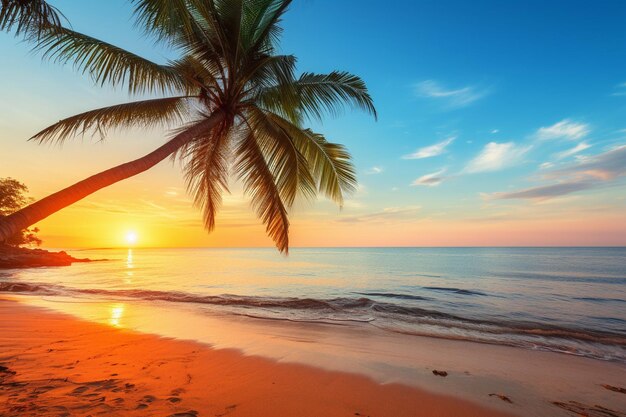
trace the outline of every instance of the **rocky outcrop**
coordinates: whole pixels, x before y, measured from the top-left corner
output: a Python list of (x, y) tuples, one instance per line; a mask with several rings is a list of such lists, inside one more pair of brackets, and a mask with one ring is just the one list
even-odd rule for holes
[(23, 268), (50, 266), (68, 266), (75, 262), (90, 262), (90, 259), (80, 259), (72, 257), (63, 251), (57, 252), (52, 252), (40, 249), (33, 249), (5, 246), (0, 246), (0, 269)]

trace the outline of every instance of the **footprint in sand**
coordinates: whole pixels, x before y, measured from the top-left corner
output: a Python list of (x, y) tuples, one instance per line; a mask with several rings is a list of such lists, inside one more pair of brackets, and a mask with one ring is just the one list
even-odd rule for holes
[(76, 388), (69, 394), (72, 395), (78, 395), (83, 393), (89, 389), (89, 387), (84, 385)]
[(599, 405), (589, 405), (580, 403), (576, 401), (570, 401), (566, 403), (564, 402), (553, 402), (552, 404), (558, 407), (576, 414), (576, 415), (592, 417), (625, 417), (626, 414), (603, 407)]
[(608, 390), (624, 394), (626, 394), (626, 388), (619, 387), (606, 384), (603, 384), (602, 387)]
[(513, 403), (511, 399), (508, 396), (501, 394), (494, 393), (490, 393), (489, 395), (490, 397), (493, 396), (500, 398), (501, 400), (509, 403)]
[(225, 412), (219, 414), (215, 414), (215, 417), (221, 417), (225, 416), (233, 411), (234, 411), (237, 406), (237, 404), (233, 404), (226, 407), (225, 408)]
[(198, 412), (195, 410), (188, 410), (190, 411), (176, 413), (174, 414), (169, 415), (166, 417), (196, 417), (198, 416)]

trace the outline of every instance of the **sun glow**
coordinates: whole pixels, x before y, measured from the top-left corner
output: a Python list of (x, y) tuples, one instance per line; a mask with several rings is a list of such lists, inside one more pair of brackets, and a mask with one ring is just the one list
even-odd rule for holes
[(128, 231), (125, 237), (125, 239), (127, 244), (132, 245), (136, 244), (138, 239), (137, 233), (133, 231)]

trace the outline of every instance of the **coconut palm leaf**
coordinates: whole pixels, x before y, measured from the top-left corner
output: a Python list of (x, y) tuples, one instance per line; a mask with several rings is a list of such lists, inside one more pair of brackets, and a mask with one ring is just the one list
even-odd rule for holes
[(351, 156), (345, 147), (339, 144), (328, 142), (323, 135), (316, 133), (309, 129), (304, 129), (279, 116), (274, 114), (270, 116), (275, 123), (283, 128), (290, 136), (294, 144), (307, 162), (319, 192), (342, 206), (346, 195), (353, 193), (356, 189), (357, 181), (355, 169), (351, 161)]
[[(259, 100), (265, 108), (284, 114), (288, 114), (293, 111), (291, 103), (297, 99), (297, 108), (300, 113), (321, 120), (325, 112), (337, 116), (345, 104), (358, 108), (372, 115), (376, 118), (377, 114), (371, 97), (364, 82), (360, 77), (344, 72), (334, 71), (328, 74), (303, 73), (298, 80), (293, 82), (290, 90), (280, 86), (275, 86), (259, 93)], [(289, 108), (284, 108), (284, 103), (289, 103)], [(294, 99), (292, 90), (295, 90), (296, 97)]]
[(71, 136), (99, 133), (102, 139), (106, 136), (108, 128), (122, 128), (135, 127), (148, 128), (156, 126), (172, 126), (179, 125), (184, 121), (188, 119), (192, 112), (191, 102), (198, 98), (187, 96), (172, 97), (146, 100), (120, 104), (89, 111), (66, 118), (50, 126), (34, 135), (31, 139), (40, 143), (49, 142), (62, 142)]
[(244, 26), (245, 30), (242, 41), (247, 48), (251, 50), (262, 50), (268, 53), (272, 53), (274, 49), (273, 45), (277, 44), (282, 33), (282, 29), (278, 24), (283, 14), (291, 4), (292, 0), (258, 0), (245, 3), (244, 8), (251, 24)]
[(246, 120), (250, 129), (254, 131), (257, 144), (264, 156), (273, 175), (282, 200), (288, 208), (292, 206), (297, 196), (301, 196), (312, 199), (316, 193), (316, 186), (310, 170), (308, 162), (295, 143), (288, 131), (274, 121), (271, 114), (267, 114), (259, 109), (250, 109)]
[(185, 161), (185, 175), (188, 190), (194, 195), (194, 205), (202, 209), (205, 227), (209, 232), (215, 228), (215, 217), (218, 210), (221, 205), (223, 192), (228, 192), (228, 161), (230, 146), (228, 134), (229, 129), (225, 122), (213, 130), (191, 142), (180, 154), (180, 158)]
[(184, 78), (170, 66), (158, 64), (111, 44), (66, 28), (61, 28), (54, 30), (46, 31), (39, 37), (35, 50), (43, 53), (43, 57), (63, 64), (71, 62), (77, 70), (90, 75), (98, 85), (103, 85), (108, 83), (115, 87), (126, 84), (131, 94), (150, 93), (164, 93), (181, 92), (188, 93), (193, 91), (193, 87), (186, 83)]
[(43, 0), (0, 0), (0, 30), (7, 31), (14, 30), (16, 35), (28, 34), (38, 36), (44, 30), (50, 30), (51, 27), (60, 27), (63, 16), (59, 10)]
[(258, 216), (266, 226), (266, 232), (274, 241), (279, 251), (287, 253), (289, 244), (289, 223), (287, 209), (281, 198), (281, 194), (270, 166), (275, 165), (279, 162), (272, 159), (271, 154), (267, 160), (259, 145), (255, 131), (249, 130), (240, 142), (236, 151), (238, 157), (235, 166), (235, 171), (239, 179), (243, 180), (245, 193), (251, 197), (252, 205)]

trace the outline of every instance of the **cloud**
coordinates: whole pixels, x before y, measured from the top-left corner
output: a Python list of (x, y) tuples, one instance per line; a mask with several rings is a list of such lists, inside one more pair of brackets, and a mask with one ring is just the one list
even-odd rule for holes
[(573, 165), (551, 172), (550, 175), (554, 177), (567, 176), (579, 179), (592, 178), (605, 181), (614, 179), (626, 175), (626, 145), (622, 145), (600, 154), (585, 158)]
[(437, 186), (442, 183), (446, 179), (442, 176), (446, 171), (446, 167), (436, 172), (424, 175), (418, 178), (411, 183), (411, 186), (428, 186), (430, 187)]
[(367, 173), (365, 174), (372, 175), (379, 174), (383, 172), (384, 172), (384, 168), (380, 166), (374, 166), (365, 172)]
[(361, 222), (407, 221), (414, 220), (422, 208), (419, 206), (407, 206), (405, 207), (389, 207), (377, 212), (346, 217), (343, 217), (337, 221), (350, 223)]
[(585, 142), (581, 142), (573, 148), (560, 152), (554, 155), (557, 160), (559, 160), (567, 158), (587, 149), (591, 147), (592, 146), (588, 144)]
[(501, 193), (495, 193), (489, 196), (490, 198), (501, 199), (545, 199), (552, 198), (591, 188), (594, 186), (594, 183), (588, 182), (566, 182), (562, 183), (529, 188), (513, 192)]
[(496, 193), (489, 195), (490, 199), (529, 199), (544, 200), (598, 187), (605, 186), (618, 178), (626, 176), (626, 145), (622, 145), (605, 152), (583, 160), (561, 169), (551, 171), (545, 174), (544, 178), (557, 181), (557, 183), (528, 188), (517, 191)]
[(543, 140), (558, 139), (576, 140), (585, 137), (590, 131), (588, 124), (574, 122), (568, 119), (565, 119), (547, 127), (542, 127), (538, 129), (535, 135), (537, 139)]
[(499, 133), (499, 129), (493, 129), (490, 131), (491, 134), (495, 134)]
[(421, 148), (410, 154), (402, 156), (402, 159), (422, 159), (436, 156), (440, 155), (445, 152), (446, 147), (452, 143), (453, 143), (457, 136), (451, 136), (443, 141), (432, 145)]
[(441, 101), (446, 107), (453, 108), (458, 108), (467, 106), (476, 101), (486, 96), (490, 92), (486, 89), (479, 89), (474, 86), (468, 86), (457, 89), (447, 89), (436, 81), (432, 80), (426, 80), (416, 84), (415, 88), (418, 96), (430, 98)]
[(626, 82), (618, 84), (615, 88), (617, 90), (613, 93), (611, 94), (614, 96), (622, 96), (626, 95)]
[(506, 168), (518, 163), (521, 158), (530, 148), (517, 146), (514, 142), (501, 143), (493, 142), (489, 142), (475, 158), (471, 160), (465, 168), (463, 172), (470, 173), (474, 173), (496, 171)]

